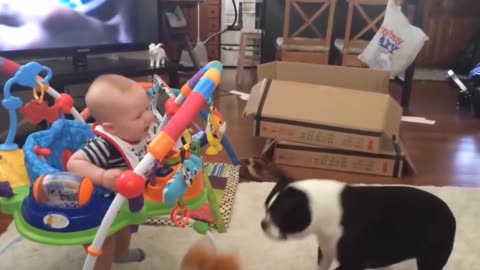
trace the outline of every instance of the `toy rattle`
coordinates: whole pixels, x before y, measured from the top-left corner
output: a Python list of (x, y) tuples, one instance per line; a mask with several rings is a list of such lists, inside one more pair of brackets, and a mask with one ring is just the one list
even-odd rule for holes
[(210, 107), (211, 112), (208, 117), (207, 122), (206, 128), (205, 130), (208, 143), (208, 146), (204, 154), (211, 155), (215, 155), (222, 151), (223, 147), (221, 141), (226, 129), (226, 122), (225, 122), (222, 114), (218, 111), (219, 110), (212, 105)]

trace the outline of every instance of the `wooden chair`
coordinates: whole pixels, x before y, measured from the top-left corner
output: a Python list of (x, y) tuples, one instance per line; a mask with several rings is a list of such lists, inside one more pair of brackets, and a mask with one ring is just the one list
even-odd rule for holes
[[(240, 90), (242, 89), (244, 69), (246, 65), (256, 65), (260, 64), (261, 40), (261, 31), (257, 30), (243, 31), (242, 29), (241, 34), (238, 58), (237, 59), (236, 82), (236, 90)], [(249, 52), (247, 52), (247, 45), (249, 48)]]
[[(388, 0), (347, 0), (348, 2), (347, 18), (344, 39), (335, 39), (334, 44), (337, 58), (336, 62), (344, 66), (367, 67), (356, 57), (362, 53), (370, 41), (370, 39), (362, 39), (363, 36), (371, 31), (375, 34), (379, 29), (380, 25), (382, 24), (385, 13)], [(367, 24), (367, 25), (356, 34), (352, 33), (353, 16), (355, 9), (359, 14)], [(371, 6), (384, 7), (382, 12), (372, 19), (371, 17), (367, 15), (364, 8)]]
[[(277, 60), (285, 61), (304, 62), (324, 64), (328, 64), (333, 23), (334, 13), (337, 0), (285, 0), (285, 10), (283, 30), (283, 36), (276, 39)], [(303, 24), (291, 34), (292, 8), (304, 20)], [(322, 33), (314, 23), (322, 14), (326, 14), (327, 20), (326, 30)], [(301, 4), (315, 4), (319, 9), (309, 18), (305, 12), (301, 8)], [(314, 37), (304, 37), (300, 36), (308, 27), (314, 35)]]

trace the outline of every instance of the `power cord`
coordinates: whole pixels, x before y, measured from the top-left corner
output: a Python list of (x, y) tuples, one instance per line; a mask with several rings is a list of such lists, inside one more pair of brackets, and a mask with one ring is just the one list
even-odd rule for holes
[(228, 31), (239, 30), (236, 26), (235, 26), (238, 20), (238, 12), (235, 0), (232, 0), (232, 2), (234, 10), (234, 19), (233, 23), (226, 28), (211, 35), (203, 42), (205, 44), (211, 39), (216, 36), (219, 35), (223, 34), (223, 33)]

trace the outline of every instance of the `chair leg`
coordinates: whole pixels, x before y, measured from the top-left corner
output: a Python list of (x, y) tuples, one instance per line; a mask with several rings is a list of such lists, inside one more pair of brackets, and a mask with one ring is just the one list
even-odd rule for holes
[(334, 48), (333, 51), (333, 65), (341, 65), (341, 52), (336, 48)]
[(277, 46), (276, 49), (276, 58), (274, 58), (278, 61), (282, 61), (282, 56), (281, 58), (282, 50), (281, 48)]
[(245, 57), (246, 45), (246, 35), (241, 33), (241, 37), (239, 49), (237, 61), (236, 81), (236, 86), (237, 90), (240, 90), (243, 82), (243, 73)]

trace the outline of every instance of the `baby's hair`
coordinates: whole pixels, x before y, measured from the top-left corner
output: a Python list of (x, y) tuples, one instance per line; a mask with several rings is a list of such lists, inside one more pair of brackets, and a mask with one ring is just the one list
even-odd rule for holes
[(121, 75), (113, 74), (104, 74), (97, 77), (91, 84), (87, 93), (96, 88), (107, 93), (110, 91), (120, 91), (122, 94), (132, 89), (131, 85), (137, 83), (131, 79)]
[(125, 77), (121, 75), (113, 74), (105, 74), (97, 77), (92, 83), (89, 87), (86, 93), (85, 98), (86, 105), (89, 109), (90, 115), (98, 121), (103, 121), (106, 115), (105, 113), (112, 104), (112, 100), (115, 98), (109, 98), (109, 95), (114, 95), (115, 93), (124, 94), (133, 89), (133, 85), (137, 83), (129, 78)]

